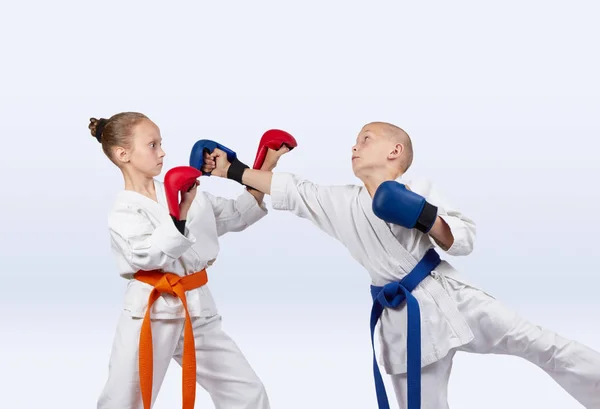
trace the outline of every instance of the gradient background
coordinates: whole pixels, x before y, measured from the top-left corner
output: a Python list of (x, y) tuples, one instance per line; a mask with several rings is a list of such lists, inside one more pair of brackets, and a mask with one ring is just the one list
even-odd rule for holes
[[(0, 407), (8, 409), (92, 409), (106, 379), (110, 348), (126, 284), (117, 274), (109, 250), (106, 213), (122, 183), (120, 173), (105, 157), (87, 129), (89, 116), (106, 117), (123, 110), (143, 111), (162, 128), (167, 168), (187, 164), (189, 150), (196, 139), (211, 138), (233, 148), (246, 163), (252, 164), (259, 138), (266, 129), (280, 127), (294, 134), (301, 146), (280, 161), (279, 171), (292, 171), (319, 183), (358, 183), (351, 171), (350, 149), (362, 124), (376, 119), (396, 123), (407, 130), (415, 142), (415, 162), (408, 176), (433, 178), (478, 226), (477, 246), (470, 257), (450, 259), (465, 275), (536, 323), (600, 350), (598, 245), (600, 177), (598, 150), (600, 99), (597, 6), (591, 1), (481, 3), (474, 1), (404, 6), (392, 1), (358, 5), (347, 2), (241, 2), (222, 4), (135, 2), (5, 2), (0, 8), (2, 63), (0, 82), (0, 132), (2, 144), (2, 295), (0, 299)], [(221, 256), (210, 271), (210, 285), (224, 319), (224, 328), (237, 341), (268, 388), (273, 409), (376, 408), (368, 326), (370, 303), (368, 276), (337, 242), (291, 214), (271, 210), (269, 217), (242, 233), (223, 236)], [(458, 354), (449, 386), (452, 408), (572, 409), (581, 407), (538, 368), (519, 358)], [(181, 407), (181, 369), (173, 362), (161, 390), (155, 409)], [(203, 178), (201, 189), (232, 198), (241, 188), (228, 180)], [(198, 388), (197, 408), (213, 407), (206, 393)]]

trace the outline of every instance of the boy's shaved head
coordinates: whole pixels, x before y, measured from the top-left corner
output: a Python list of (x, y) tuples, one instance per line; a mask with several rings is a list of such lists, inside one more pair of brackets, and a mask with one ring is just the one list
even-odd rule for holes
[(411, 138), (403, 129), (391, 123), (375, 121), (367, 124), (362, 129), (369, 129), (379, 135), (386, 136), (393, 140), (394, 142), (402, 145), (404, 150), (402, 164), (402, 171), (404, 172), (411, 166), (413, 159), (413, 150)]

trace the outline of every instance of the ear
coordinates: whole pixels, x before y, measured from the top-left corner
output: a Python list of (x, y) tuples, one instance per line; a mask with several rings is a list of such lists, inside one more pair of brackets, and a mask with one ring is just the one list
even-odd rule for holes
[(394, 149), (391, 151), (390, 152), (388, 156), (389, 159), (394, 159), (400, 157), (404, 151), (404, 147), (402, 144), (398, 143), (394, 145)]
[(121, 147), (116, 147), (114, 150), (114, 155), (115, 159), (119, 161), (121, 163), (126, 163), (130, 161), (129, 154), (129, 153), (125, 148)]

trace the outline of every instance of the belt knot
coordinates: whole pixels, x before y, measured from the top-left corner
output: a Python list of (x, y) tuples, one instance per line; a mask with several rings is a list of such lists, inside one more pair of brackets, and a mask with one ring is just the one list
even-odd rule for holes
[(383, 307), (392, 308), (398, 307), (406, 298), (406, 294), (408, 291), (403, 285), (398, 282), (390, 282), (384, 286), (379, 292), (376, 297), (376, 299)]
[(164, 273), (155, 285), (154, 288), (161, 293), (164, 293), (176, 296), (174, 287), (177, 287), (180, 283), (181, 277), (175, 274), (169, 273)]

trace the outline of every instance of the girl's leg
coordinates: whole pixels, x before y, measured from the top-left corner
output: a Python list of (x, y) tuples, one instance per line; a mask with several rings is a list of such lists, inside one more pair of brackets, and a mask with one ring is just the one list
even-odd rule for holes
[[(221, 328), (221, 316), (217, 315), (209, 318), (195, 318), (192, 322), (195, 338), (197, 373), (197, 381), (210, 395), (217, 409), (270, 409), (269, 402), (264, 386), (236, 344)], [(182, 335), (173, 358), (181, 365), (183, 349), (183, 335)]]
[[(110, 358), (108, 379), (97, 402), (97, 409), (142, 409), (138, 364), (138, 349), (142, 322), (142, 318), (132, 318), (127, 311), (123, 311), (119, 321), (114, 339)], [(153, 391), (152, 405), (154, 403), (183, 329), (183, 319), (176, 320), (152, 320), (153, 356)]]

